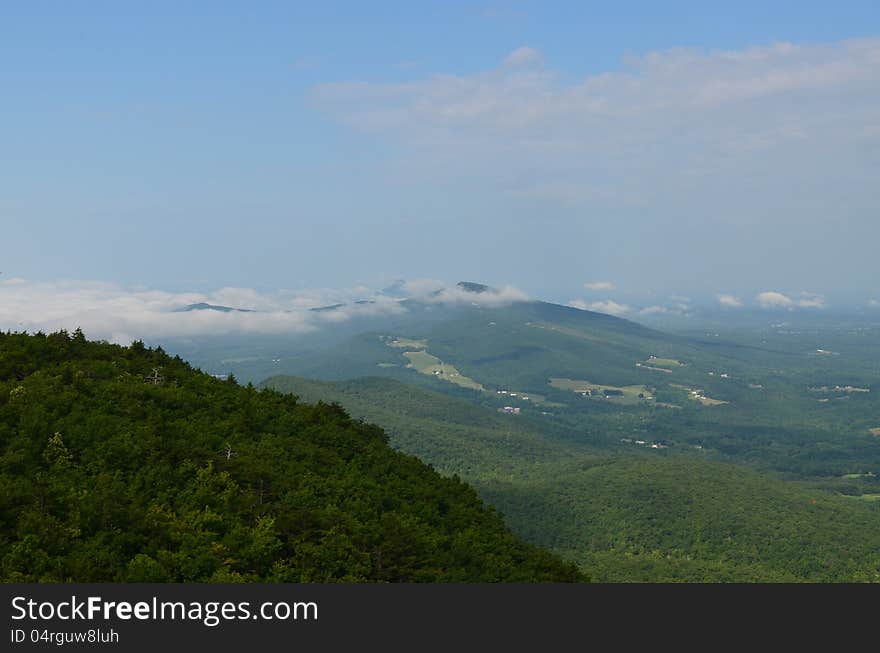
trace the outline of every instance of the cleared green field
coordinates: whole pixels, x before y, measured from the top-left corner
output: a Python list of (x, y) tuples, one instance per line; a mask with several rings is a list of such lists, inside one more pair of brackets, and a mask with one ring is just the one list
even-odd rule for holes
[(383, 339), (386, 345), (390, 347), (411, 349), (422, 350), (427, 348), (429, 342), (425, 339), (414, 339), (399, 337), (384, 336)]
[[(549, 378), (549, 384), (553, 387), (582, 394), (587, 393), (596, 398), (605, 398), (610, 401), (622, 404), (636, 404), (648, 400), (651, 396), (650, 390), (644, 385), (616, 386), (597, 384), (590, 381), (564, 378)], [(606, 394), (607, 391), (615, 394)]]
[(483, 386), (475, 381), (463, 375), (453, 366), (442, 362), (436, 357), (424, 351), (410, 351), (403, 354), (410, 362), (408, 366), (423, 374), (432, 375), (442, 380), (467, 388), (484, 391)]
[(691, 397), (698, 401), (705, 406), (717, 406), (722, 405), (729, 404), (729, 402), (724, 400), (720, 400), (704, 396), (705, 395), (699, 395)]
[(876, 502), (880, 501), (880, 494), (861, 494), (863, 495), (852, 496), (851, 498), (867, 502)]
[(640, 369), (645, 370), (660, 372), (664, 373), (671, 374), (672, 370), (670, 369), (660, 367), (656, 367), (637, 362), (635, 365)]
[(676, 359), (655, 357), (656, 356), (651, 356), (642, 364), (661, 368), (672, 369), (684, 366), (684, 363)]

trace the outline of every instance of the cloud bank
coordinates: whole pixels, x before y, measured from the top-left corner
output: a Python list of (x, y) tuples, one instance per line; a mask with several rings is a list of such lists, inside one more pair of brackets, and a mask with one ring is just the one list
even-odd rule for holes
[[(248, 288), (222, 288), (212, 292), (171, 292), (140, 288), (127, 288), (108, 283), (89, 281), (36, 282), (15, 278), (0, 281), (0, 329), (29, 332), (82, 328), (88, 337), (126, 344), (136, 339), (153, 340), (164, 338), (235, 334), (303, 334), (356, 318), (403, 314), (407, 310), (398, 297), (389, 297), (366, 287), (263, 292)], [(496, 307), (528, 299), (525, 294), (511, 286), (476, 294), (433, 280), (415, 280), (404, 284), (406, 296), (420, 301), (441, 304), (477, 304), (487, 307)], [(180, 311), (185, 307), (198, 302), (245, 310), (250, 312), (204, 310)], [(310, 309), (337, 305), (333, 310), (315, 311)]]
[[(719, 286), (740, 291), (766, 283), (791, 286), (800, 280), (814, 287), (865, 284), (845, 272), (854, 255), (864, 258), (868, 277), (879, 269), (868, 244), (880, 237), (875, 213), (880, 139), (880, 38), (862, 38), (825, 43), (774, 43), (734, 50), (676, 48), (623, 58), (619, 66), (586, 75), (560, 69), (533, 48), (524, 46), (498, 58), (498, 65), (473, 74), (414, 75), (408, 82), (348, 81), (320, 84), (311, 90), (312, 105), (337, 122), (374, 139), (385, 148), (389, 178), (451, 189), (464, 200), (450, 212), (467, 213), (466, 203), (489, 202), (541, 245), (550, 233), (568, 258), (587, 257), (622, 283), (635, 282), (649, 265), (655, 286), (679, 284), (684, 291), (706, 293)], [(559, 273), (571, 276), (573, 266), (560, 256)], [(819, 256), (830, 263), (821, 274), (813, 263)], [(624, 258), (607, 253), (625, 249)]]
[(505, 286), (500, 289), (489, 289), (484, 292), (478, 293), (470, 292), (457, 286), (445, 287), (434, 294), (428, 296), (414, 297), (421, 301), (429, 303), (458, 304), (466, 304), (492, 308), (528, 300), (528, 296), (523, 292), (511, 286)]
[[(511, 192), (567, 201), (595, 199), (647, 202), (645, 195), (692, 188), (699, 178), (726, 173), (742, 164), (771, 155), (799, 156), (801, 146), (831, 148), (838, 154), (837, 161), (812, 161), (833, 173), (833, 166), (872, 158), (864, 142), (880, 143), (880, 120), (875, 109), (880, 103), (880, 37), (819, 44), (780, 43), (734, 51), (679, 48), (624, 58), (622, 68), (577, 79), (540, 65), (544, 56), (529, 46), (512, 51), (496, 69), (472, 75), (440, 74), (404, 83), (339, 82), (320, 85), (311, 94), (316, 107), (354, 128), (377, 133), (413, 148), (409, 162), (457, 154), (457, 166), (479, 168), (481, 178), (491, 175), (511, 183)], [(793, 169), (779, 172), (784, 176), (795, 175), (803, 162), (792, 159)]]
[(533, 48), (527, 46), (523, 46), (511, 52), (504, 60), (505, 65), (510, 66), (521, 66), (539, 64), (543, 62), (543, 56), (541, 52)]
[(728, 294), (718, 294), (717, 299), (720, 306), (727, 308), (740, 308), (743, 306), (743, 302), (735, 296)]
[(756, 301), (760, 307), (767, 309), (786, 309), (791, 310), (797, 308), (813, 308), (818, 309), (825, 308), (826, 304), (824, 297), (815, 293), (802, 292), (795, 296), (790, 296), (780, 292), (774, 291), (766, 291), (756, 295)]
[(593, 302), (587, 302), (583, 300), (574, 299), (569, 301), (568, 305), (577, 309), (597, 312), (617, 316), (621, 316), (632, 312), (633, 308), (629, 306), (612, 300), (608, 300)]

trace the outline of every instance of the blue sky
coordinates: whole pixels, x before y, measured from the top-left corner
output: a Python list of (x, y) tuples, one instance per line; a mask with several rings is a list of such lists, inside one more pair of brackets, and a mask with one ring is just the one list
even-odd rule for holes
[[(661, 303), (678, 293), (707, 299), (727, 294), (746, 304), (765, 291), (782, 293), (795, 304), (817, 295), (855, 304), (880, 295), (876, 180), (880, 177), (880, 6), (877, 2), (355, 3), (108, 2), (54, 3), (4, 3), (0, 12), (0, 207), (0, 276), (39, 282), (86, 280), (180, 292), (232, 287), (259, 289), (379, 286), (395, 278), (471, 279), (521, 288), (528, 294), (582, 302)], [(598, 292), (583, 284), (610, 283)]]

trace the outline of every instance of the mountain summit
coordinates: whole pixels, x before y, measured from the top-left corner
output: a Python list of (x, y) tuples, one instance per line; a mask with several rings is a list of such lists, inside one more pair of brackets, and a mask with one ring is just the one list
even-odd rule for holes
[(203, 311), (207, 310), (227, 313), (236, 312), (255, 312), (251, 309), (244, 309), (218, 305), (214, 305), (204, 302), (191, 304), (177, 310), (174, 312), (182, 312)]
[(462, 281), (457, 283), (457, 287), (467, 292), (478, 294), (486, 292), (492, 290), (489, 286), (482, 284), (471, 282)]

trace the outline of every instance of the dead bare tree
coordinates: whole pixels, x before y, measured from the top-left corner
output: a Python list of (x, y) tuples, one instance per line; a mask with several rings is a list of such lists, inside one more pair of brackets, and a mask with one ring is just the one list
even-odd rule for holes
[(145, 377), (145, 381), (154, 385), (160, 385), (164, 380), (164, 378), (160, 371), (162, 368), (153, 368), (152, 373)]

